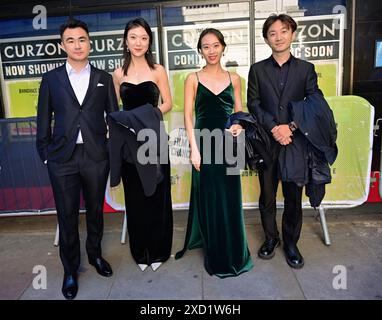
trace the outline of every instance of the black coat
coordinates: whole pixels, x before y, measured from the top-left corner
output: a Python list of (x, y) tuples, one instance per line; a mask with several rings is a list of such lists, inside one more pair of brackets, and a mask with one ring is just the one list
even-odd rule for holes
[(323, 96), (319, 94), (313, 94), (308, 96), (305, 100), (299, 101), (294, 101), (289, 104), (293, 119), (308, 141), (316, 148), (324, 154), (327, 162), (332, 165), (337, 157), (338, 151), (336, 144), (337, 132), (336, 125), (333, 113)]
[[(85, 149), (90, 158), (96, 161), (100, 161), (108, 159), (107, 141), (107, 128), (104, 115), (114, 111), (118, 110), (118, 106), (113, 83), (111, 75), (104, 71), (98, 69), (91, 66), (91, 70), (88, 90), (82, 104), (80, 106), (70, 82), (65, 66), (63, 65), (44, 74), (41, 82), (38, 101), (37, 124), (37, 137), (36, 142), (38, 151), (42, 161), (49, 160), (61, 163), (68, 161), (71, 157), (75, 148), (78, 135), (80, 128), (82, 135)], [(51, 123), (54, 115), (54, 125), (52, 130)]]
[[(127, 111), (114, 112), (109, 114), (109, 129), (110, 135), (109, 139), (110, 149), (110, 186), (113, 187), (118, 185), (120, 181), (121, 175), (122, 162), (125, 161), (135, 165), (146, 197), (154, 194), (157, 184), (162, 181), (163, 175), (160, 163), (164, 161), (168, 161), (168, 137), (164, 129), (162, 119), (162, 114), (159, 108), (153, 107), (150, 103)], [(142, 163), (138, 158), (138, 150), (144, 143), (149, 143), (150, 148), (155, 151), (154, 159), (150, 159), (148, 163)], [(156, 135), (150, 137), (148, 141), (138, 141), (138, 133), (143, 129), (152, 129), (151, 133)]]
[(323, 96), (318, 93), (310, 95), (305, 100), (290, 102), (290, 109), (292, 117), (298, 127), (293, 136), (293, 143), (281, 148), (279, 159), (280, 170), (283, 181), (292, 181), (302, 185), (306, 185), (306, 193), (313, 207), (319, 206), (325, 194), (325, 184), (331, 183), (331, 175), (329, 165), (333, 164), (337, 156), (338, 152), (336, 143), (337, 131), (333, 113)]
[[(270, 150), (270, 143), (269, 136), (261, 125), (257, 122), (256, 118), (253, 114), (242, 112), (238, 112), (230, 115), (227, 121), (226, 126), (227, 129), (231, 127), (231, 125), (236, 124), (240, 124), (245, 130), (245, 167), (254, 170), (265, 168), (269, 165), (271, 161)], [(234, 137), (234, 142), (236, 141)]]

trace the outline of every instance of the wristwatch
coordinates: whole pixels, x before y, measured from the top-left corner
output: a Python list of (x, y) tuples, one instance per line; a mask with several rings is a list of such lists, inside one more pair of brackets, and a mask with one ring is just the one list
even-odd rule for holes
[(293, 132), (298, 128), (295, 122), (293, 121), (288, 124), (290, 130)]

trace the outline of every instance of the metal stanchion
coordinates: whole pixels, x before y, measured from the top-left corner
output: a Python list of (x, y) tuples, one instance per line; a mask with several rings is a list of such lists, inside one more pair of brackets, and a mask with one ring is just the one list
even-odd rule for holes
[(54, 242), (54, 246), (56, 246), (56, 248), (59, 244), (59, 225), (57, 224), (55, 236)]
[(121, 244), (125, 244), (126, 242), (127, 225), (127, 222), (126, 213), (124, 210), (124, 219), (122, 228), (121, 243)]
[(327, 246), (331, 245), (331, 243), (330, 239), (327, 225), (326, 221), (325, 210), (323, 206), (321, 204), (319, 207), (319, 213), (321, 226), (323, 231), (324, 241)]
[[(382, 174), (381, 176), (382, 168), (382, 139), (381, 137), (381, 142), (380, 159), (380, 166), (379, 173), (380, 171), (379, 182), (379, 195), (381, 199), (382, 197)], [(377, 136), (377, 134), (376, 132), (380, 129), (379, 125), (379, 121), (382, 121), (382, 118), (378, 118), (374, 127), (374, 136)]]

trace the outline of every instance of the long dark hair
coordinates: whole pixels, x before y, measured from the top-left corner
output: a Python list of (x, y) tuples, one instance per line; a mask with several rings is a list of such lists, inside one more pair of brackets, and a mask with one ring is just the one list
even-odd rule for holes
[(151, 29), (148, 23), (142, 18), (137, 18), (129, 21), (126, 25), (124, 33), (123, 42), (123, 64), (122, 69), (125, 76), (127, 75), (127, 71), (131, 62), (131, 53), (127, 50), (127, 46), (126, 41), (129, 30), (138, 27), (143, 27), (148, 35), (149, 37), (149, 45), (148, 50), (145, 54), (145, 58), (151, 70), (155, 68), (155, 63), (153, 55), (151, 49), (151, 47), (153, 40)]
[(207, 28), (202, 31), (199, 37), (199, 39), (197, 45), (198, 52), (201, 53), (201, 44), (202, 38), (208, 34), (214, 34), (217, 38), (220, 43), (223, 47), (223, 51), (225, 49), (226, 45), (223, 34), (218, 30), (213, 28)]

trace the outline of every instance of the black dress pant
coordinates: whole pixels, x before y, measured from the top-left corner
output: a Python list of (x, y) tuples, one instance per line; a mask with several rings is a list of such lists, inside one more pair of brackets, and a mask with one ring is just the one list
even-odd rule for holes
[[(280, 147), (274, 145), (272, 161), (271, 165), (266, 170), (259, 170), (260, 193), (259, 206), (262, 224), (265, 234), (266, 239), (278, 238), (279, 234), (276, 222), (276, 214), (277, 210), (276, 203), (276, 195), (279, 182), (278, 175), (278, 158)], [(284, 199), (284, 210), (282, 218), (282, 236), (285, 247), (292, 247), (296, 245), (300, 236), (302, 224), (302, 188), (293, 182), (282, 182), (282, 188)]]
[(59, 228), (59, 247), (60, 257), (63, 264), (65, 274), (75, 274), (80, 266), (80, 245), (78, 228), (78, 224), (81, 189), (85, 201), (87, 230), (86, 249), (88, 258), (91, 259), (101, 256), (101, 242), (103, 234), (103, 208), (105, 192), (109, 170), (109, 160), (104, 160), (97, 163), (88, 157), (82, 144), (76, 146), (73, 154), (70, 160), (64, 163), (57, 163), (52, 161), (48, 161), (48, 170), (54, 196), (56, 206)]

